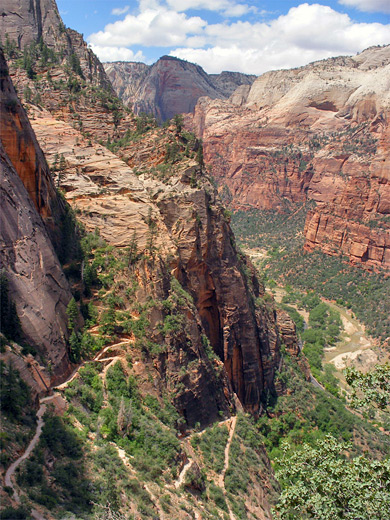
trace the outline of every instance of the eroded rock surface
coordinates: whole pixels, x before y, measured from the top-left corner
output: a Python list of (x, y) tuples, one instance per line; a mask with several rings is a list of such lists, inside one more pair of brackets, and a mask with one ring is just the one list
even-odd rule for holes
[[(163, 258), (169, 258), (172, 272), (182, 285), (194, 298), (193, 325), (188, 325), (193, 343), (201, 345), (201, 330), (205, 332), (214, 350), (225, 365), (229, 380), (226, 384), (227, 396), (233, 390), (247, 409), (255, 413), (259, 410), (264, 392), (273, 388), (273, 374), (279, 359), (279, 339), (273, 313), (265, 306), (262, 312), (252, 306), (251, 300), (261, 295), (263, 291), (245, 258), (238, 257), (234, 245), (234, 238), (212, 185), (199, 171), (195, 162), (170, 168), (168, 179), (159, 180), (153, 173), (153, 168), (163, 162), (166, 151), (166, 139), (160, 129), (156, 129), (140, 142), (130, 146), (122, 152), (129, 162), (138, 164), (139, 157), (143, 158), (144, 171), (138, 177), (127, 164), (96, 142), (89, 147), (79, 132), (64, 122), (55, 120), (49, 113), (41, 110), (34, 112), (33, 127), (50, 163), (56, 153), (64, 154), (68, 167), (61, 183), (67, 198), (88, 230), (93, 231), (97, 226), (103, 238), (115, 246), (127, 247), (135, 236), (139, 251), (147, 251), (150, 238), (148, 219), (152, 218), (156, 226), (154, 246)], [(218, 406), (209, 404), (208, 412), (203, 402), (209, 402), (204, 393), (204, 381), (199, 373), (195, 378), (200, 389), (183, 395), (192, 395), (185, 406), (186, 416), (192, 422), (204, 422), (206, 416), (218, 411)], [(155, 280), (160, 278), (157, 263), (148, 275)], [(173, 364), (177, 370), (181, 363), (175, 356)], [(144, 287), (146, 293), (152, 288)], [(249, 282), (244, 272), (249, 273)]]
[(269, 72), (256, 79), (250, 89), (240, 86), (228, 101), (201, 99), (196, 106), (193, 124), (198, 135), (204, 139), (205, 158), (220, 183), (222, 193), (235, 207), (283, 210), (290, 202), (301, 203), (311, 199), (317, 203), (316, 209), (308, 215), (305, 231), (307, 249), (320, 247), (329, 254), (345, 253), (352, 261), (371, 266), (389, 268), (389, 202), (390, 195), (389, 172), (389, 131), (390, 95), (390, 46), (370, 48), (355, 57), (343, 57), (320, 61), (297, 69)]

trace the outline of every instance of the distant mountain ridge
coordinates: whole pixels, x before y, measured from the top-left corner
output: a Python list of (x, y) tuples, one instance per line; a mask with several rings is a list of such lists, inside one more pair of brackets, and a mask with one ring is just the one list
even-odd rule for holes
[(208, 74), (198, 65), (170, 56), (163, 56), (154, 64), (149, 66), (142, 63), (130, 62), (116, 62), (103, 64), (115, 91), (122, 101), (136, 113), (145, 112), (154, 116), (161, 122), (172, 118), (175, 114), (192, 112), (199, 98), (205, 96), (215, 99), (227, 99), (241, 85), (251, 85), (257, 76), (225, 71), (220, 74)]

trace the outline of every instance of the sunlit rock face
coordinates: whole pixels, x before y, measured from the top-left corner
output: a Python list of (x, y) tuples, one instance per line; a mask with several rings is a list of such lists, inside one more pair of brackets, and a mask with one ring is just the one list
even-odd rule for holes
[(390, 195), (389, 180), (390, 46), (370, 48), (355, 57), (343, 57), (324, 60), (297, 69), (269, 72), (259, 77), (250, 88), (240, 87), (227, 101), (202, 98), (198, 103), (191, 123), (204, 142), (206, 164), (210, 165), (222, 192), (235, 207), (283, 210), (289, 202), (299, 203), (314, 199), (316, 207), (308, 216), (305, 228), (306, 248), (310, 250), (318, 247), (330, 254), (345, 254), (352, 261), (371, 267), (389, 268), (389, 203)]
[(176, 114), (192, 112), (199, 98), (205, 96), (214, 99), (227, 99), (239, 85), (251, 85), (257, 76), (230, 72), (223, 72), (217, 75), (208, 75), (200, 66), (169, 56), (164, 56), (151, 66), (135, 63), (108, 63), (104, 65), (106, 72), (109, 77), (118, 96), (137, 114), (143, 112), (151, 114), (161, 122), (170, 119)]

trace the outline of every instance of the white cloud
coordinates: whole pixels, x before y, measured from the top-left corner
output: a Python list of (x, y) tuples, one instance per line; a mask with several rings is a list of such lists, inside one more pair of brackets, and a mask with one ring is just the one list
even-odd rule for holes
[(390, 41), (390, 25), (358, 23), (353, 22), (348, 15), (339, 13), (327, 6), (302, 4), (293, 8), (286, 14), (268, 23), (253, 23), (238, 21), (232, 24), (218, 24), (208, 25), (204, 30), (209, 48), (187, 48), (183, 47), (172, 50), (169, 54), (200, 64), (208, 73), (217, 73), (223, 70), (237, 70), (248, 73), (260, 74), (271, 69), (297, 67), (313, 61), (337, 55), (354, 54), (372, 45), (385, 44)]
[(130, 7), (127, 5), (122, 8), (113, 8), (111, 12), (112, 16), (113, 15), (119, 16), (128, 12)]
[(89, 46), (102, 62), (123, 61), (128, 61), (145, 62), (146, 58), (141, 51), (135, 53), (131, 50), (125, 47), (120, 47), (102, 46), (90, 44)]
[(390, 4), (389, 0), (339, 0), (339, 3), (348, 6), (354, 7), (361, 11), (366, 12), (375, 12), (390, 13)]
[[(378, 23), (356, 23), (346, 14), (339, 13), (328, 6), (304, 3), (289, 10), (287, 14), (266, 22), (262, 21), (253, 22), (240, 20), (221, 23), (210, 23), (197, 16), (190, 17), (181, 11), (189, 6), (202, 5), (205, 0), (180, 0), (180, 12), (171, 8), (158, 6), (157, 0), (141, 0), (140, 4), (142, 8), (138, 14), (132, 15), (128, 14), (124, 19), (108, 25), (101, 31), (90, 36), (89, 40), (94, 46), (107, 49), (111, 47), (122, 48), (137, 45), (148, 47), (170, 47), (170, 54), (199, 64), (208, 72), (219, 72), (223, 69), (259, 74), (271, 69), (295, 67), (306, 64), (311, 61), (344, 54), (353, 54), (373, 45), (390, 43), (390, 24), (386, 25)], [(210, 6), (214, 8), (225, 8), (226, 0), (210, 0)], [(179, 0), (167, 0), (175, 7)], [(241, 5), (229, 1), (230, 6)]]
[(93, 34), (89, 37), (89, 41), (94, 45), (115, 46), (127, 46), (139, 44), (146, 46), (155, 46), (170, 47), (180, 45), (186, 45), (186, 41), (189, 36), (200, 34), (208, 23), (199, 17), (187, 17), (184, 13), (180, 13), (162, 8), (158, 9), (147, 8), (138, 15), (127, 15), (124, 20), (109, 24), (101, 31)]
[(178, 12), (184, 12), (190, 9), (199, 9), (220, 12), (228, 17), (239, 17), (249, 13), (250, 12), (257, 12), (256, 7), (251, 7), (246, 4), (242, 4), (229, 0), (166, 0), (169, 7)]

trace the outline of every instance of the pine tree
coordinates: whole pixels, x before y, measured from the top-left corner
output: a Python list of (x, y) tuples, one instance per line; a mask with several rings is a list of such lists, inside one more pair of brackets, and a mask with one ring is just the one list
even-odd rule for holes
[(128, 254), (128, 264), (130, 268), (137, 260), (138, 254), (137, 249), (138, 249), (135, 230), (134, 230), (131, 242), (130, 243)]
[(81, 353), (81, 339), (80, 334), (73, 330), (69, 339), (70, 357), (71, 361), (76, 362), (80, 361)]
[(196, 160), (198, 163), (201, 169), (202, 170), (204, 166), (203, 146), (202, 141), (199, 142), (199, 143), (199, 144), (196, 156)]
[(176, 133), (179, 134), (180, 134), (184, 123), (183, 115), (181, 114), (176, 114), (173, 119), (173, 121), (176, 127)]
[(18, 342), (21, 339), (22, 333), (20, 321), (17, 312), (15, 303), (12, 300), (9, 293), (9, 282), (4, 270), (0, 270), (0, 330), (7, 338)]
[(69, 303), (66, 310), (66, 313), (68, 317), (68, 327), (71, 332), (75, 331), (76, 324), (78, 320), (79, 312), (77, 304), (74, 297), (73, 296)]

